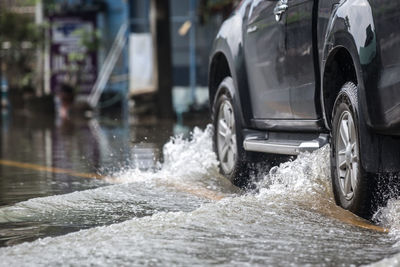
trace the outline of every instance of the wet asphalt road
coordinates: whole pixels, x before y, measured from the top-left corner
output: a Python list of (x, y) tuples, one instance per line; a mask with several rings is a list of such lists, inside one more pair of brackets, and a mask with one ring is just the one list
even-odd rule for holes
[[(382, 266), (395, 265), (400, 248), (397, 244), (399, 237), (400, 205), (395, 199), (383, 210), (380, 223), (390, 229), (388, 233), (382, 228), (370, 224), (337, 207), (333, 202), (329, 178), (329, 146), (312, 154), (306, 154), (271, 171), (258, 169), (259, 182), (255, 190), (243, 191), (233, 186), (218, 173), (218, 163), (212, 149), (210, 133), (206, 118), (183, 125), (151, 119), (136, 121), (111, 117), (85, 121), (63, 122), (48, 118), (20, 115), (2, 117), (0, 140), (0, 266), (53, 266), (57, 265), (74, 266), (189, 265), (298, 265), (311, 264), (328, 266), (374, 264), (383, 259)], [(200, 128), (189, 134), (196, 124)]]

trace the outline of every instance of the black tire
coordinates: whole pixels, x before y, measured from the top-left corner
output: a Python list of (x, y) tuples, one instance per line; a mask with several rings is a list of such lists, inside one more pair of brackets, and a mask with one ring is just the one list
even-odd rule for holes
[[(337, 204), (338, 205), (366, 219), (370, 219), (376, 209), (377, 205), (375, 202), (374, 195), (376, 191), (376, 183), (373, 174), (366, 172), (363, 166), (361, 156), (363, 149), (360, 145), (360, 134), (365, 135), (369, 133), (364, 121), (360, 119), (358, 97), (358, 87), (354, 84), (348, 81), (342, 88), (338, 95), (334, 105), (332, 119), (331, 143), (332, 147), (331, 152), (331, 173), (334, 197)], [(352, 132), (351, 122), (352, 122), (356, 131)], [(354, 177), (354, 179), (348, 177), (348, 173)], [(345, 140), (348, 136), (348, 141), (347, 146)], [(347, 124), (348, 134), (345, 134)], [(346, 182), (350, 179), (351, 183), (348, 182), (346, 188)]]
[[(233, 100), (230, 91), (234, 91), (234, 83), (232, 77), (227, 77), (220, 83), (218, 91), (220, 93), (214, 103), (212, 110), (212, 117), (214, 129), (213, 144), (214, 142), (214, 149), (220, 162), (220, 172), (226, 177), (235, 185), (241, 187), (247, 186), (249, 179), (249, 170), (247, 166), (246, 153), (243, 147), (242, 121), (239, 115), (238, 109)], [(236, 134), (235, 143), (237, 153), (234, 162), (233, 167), (228, 170), (222, 166), (224, 160), (218, 148), (219, 144), (218, 132), (221, 126), (219, 126), (219, 114), (221, 110), (221, 105), (226, 105), (223, 103), (229, 103), (232, 111), (235, 123), (234, 124), (234, 130)]]

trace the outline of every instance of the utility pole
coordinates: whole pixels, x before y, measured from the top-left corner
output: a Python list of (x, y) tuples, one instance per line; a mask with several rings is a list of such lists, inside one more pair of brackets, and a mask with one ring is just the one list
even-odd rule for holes
[(170, 22), (170, 0), (151, 0), (151, 7), (150, 14), (155, 50), (155, 70), (156, 84), (158, 89), (157, 94), (157, 98), (158, 116), (161, 118), (174, 118), (174, 113), (172, 101), (172, 66), (171, 45)]

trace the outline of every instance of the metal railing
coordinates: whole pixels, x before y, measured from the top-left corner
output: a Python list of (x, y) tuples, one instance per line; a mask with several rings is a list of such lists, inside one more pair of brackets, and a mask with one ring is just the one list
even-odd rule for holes
[(127, 41), (126, 35), (127, 27), (127, 23), (123, 23), (120, 28), (110, 50), (101, 69), (99, 73), (96, 81), (87, 100), (90, 106), (93, 108), (97, 106), (101, 95), (105, 88), (111, 76), (113, 70), (118, 60)]

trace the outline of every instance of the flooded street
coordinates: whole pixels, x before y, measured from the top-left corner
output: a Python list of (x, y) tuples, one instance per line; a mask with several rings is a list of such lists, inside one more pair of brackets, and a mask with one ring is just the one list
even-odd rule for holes
[(21, 116), (2, 118), (0, 176), (0, 266), (121, 266), (144, 265), (156, 266), (175, 265), (183, 266), (200, 265), (298, 265), (309, 264), (333, 266), (370, 264), (385, 266), (398, 264), (400, 248), (400, 202), (393, 200), (377, 216), (380, 226), (369, 223), (337, 207), (334, 202), (330, 186), (329, 146), (310, 154), (302, 154), (298, 158), (267, 171), (258, 170), (259, 180), (253, 190), (239, 190), (219, 174), (216, 157), (212, 150), (211, 130), (206, 121), (194, 121), (184, 125), (151, 120), (139, 122), (108, 118), (70, 123)]

